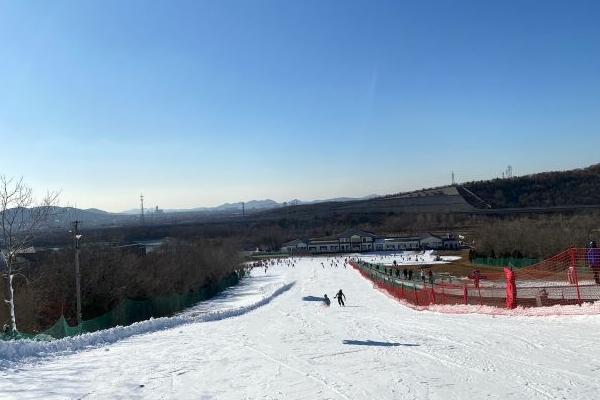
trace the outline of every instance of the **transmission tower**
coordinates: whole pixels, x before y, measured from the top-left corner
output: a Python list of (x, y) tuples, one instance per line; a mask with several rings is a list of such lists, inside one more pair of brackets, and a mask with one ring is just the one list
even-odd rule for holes
[(140, 218), (140, 220), (141, 224), (144, 224), (144, 197), (142, 193), (140, 196), (141, 209)]

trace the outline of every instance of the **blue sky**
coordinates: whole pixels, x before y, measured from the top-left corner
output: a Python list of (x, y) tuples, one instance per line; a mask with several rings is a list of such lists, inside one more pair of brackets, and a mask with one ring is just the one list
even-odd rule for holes
[(449, 183), (452, 169), (460, 181), (497, 177), (510, 163), (516, 174), (579, 167), (600, 162), (600, 2), (596, 1), (295, 1), (10, 1), (0, 0), (0, 173), (22, 177), (38, 191), (61, 188), (63, 202), (115, 211), (137, 207), (139, 193), (143, 192), (149, 206), (176, 208), (216, 205), (223, 202), (267, 198), (278, 201), (389, 193)]

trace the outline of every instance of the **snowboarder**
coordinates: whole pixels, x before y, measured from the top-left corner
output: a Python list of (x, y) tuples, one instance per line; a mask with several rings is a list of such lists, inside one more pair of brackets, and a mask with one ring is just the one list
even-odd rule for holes
[(326, 293), (324, 296), (324, 302), (325, 306), (329, 307), (331, 303), (330, 299), (328, 297)]
[(337, 298), (339, 307), (340, 306), (345, 306), (344, 302), (345, 298), (345, 296), (342, 291), (342, 289), (340, 289), (334, 298)]

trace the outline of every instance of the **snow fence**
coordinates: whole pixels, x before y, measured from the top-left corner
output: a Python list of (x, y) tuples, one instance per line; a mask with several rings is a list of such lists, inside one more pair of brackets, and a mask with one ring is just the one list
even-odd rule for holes
[(199, 323), (216, 321), (239, 316), (248, 313), (265, 305), (294, 286), (295, 282), (282, 282), (271, 286), (268, 293), (265, 293), (253, 303), (226, 309), (222, 309), (200, 314), (184, 314), (156, 319), (152, 318), (126, 326), (119, 326), (108, 329), (50, 341), (34, 340), (26, 340), (0, 341), (0, 370), (22, 360), (34, 358), (41, 358), (58, 354), (67, 354), (89, 348), (114, 343), (129, 337), (177, 327), (191, 323)]
[(81, 325), (70, 326), (63, 315), (49, 328), (41, 332), (20, 332), (15, 335), (6, 334), (0, 335), (0, 339), (8, 340), (13, 339), (26, 339), (43, 340), (63, 338), (106, 329), (118, 326), (125, 326), (148, 319), (168, 316), (192, 306), (200, 302), (211, 298), (231, 286), (236, 285), (245, 274), (244, 270), (232, 273), (222, 279), (215, 285), (207, 286), (182, 294), (176, 294), (146, 299), (126, 299), (109, 312), (92, 319), (82, 321)]
[[(578, 314), (587, 314), (600, 311), (597, 306), (600, 302), (600, 249), (590, 249), (570, 248), (550, 258), (527, 267), (513, 270), (510, 266), (505, 267), (504, 271), (480, 273), (476, 270), (467, 279), (459, 280), (453, 283), (443, 282), (436, 276), (432, 281), (408, 280), (402, 279), (402, 265), (397, 266), (381, 265), (352, 260), (351, 265), (379, 288), (384, 290), (392, 296), (420, 309), (425, 308), (452, 312), (451, 308), (438, 306), (459, 306), (460, 310), (473, 309), (465, 306), (478, 306), (487, 313), (494, 313), (489, 310), (500, 309), (554, 307), (569, 306), (551, 315)], [(581, 307), (590, 303), (593, 307)], [(549, 315), (547, 312), (538, 315)], [(526, 313), (531, 316), (536, 313)]]

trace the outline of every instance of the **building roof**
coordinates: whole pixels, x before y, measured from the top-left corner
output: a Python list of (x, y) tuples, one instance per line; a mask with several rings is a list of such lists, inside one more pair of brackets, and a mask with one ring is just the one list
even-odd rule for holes
[(446, 237), (442, 238), (442, 241), (458, 241), (458, 238), (452, 237)]
[(436, 239), (442, 240), (443, 239), (439, 236), (429, 233), (426, 234), (420, 237), (421, 240), (432, 237)]
[(375, 238), (377, 235), (371, 232), (366, 231), (352, 228), (345, 231), (338, 235), (337, 234), (337, 238), (348, 237), (354, 236), (355, 235), (363, 237), (370, 237)]
[(285, 247), (295, 245), (302, 243), (307, 243), (304, 240), (300, 239), (294, 239), (294, 240), (287, 242), (282, 245), (282, 247)]
[(422, 238), (418, 236), (406, 236), (404, 237), (387, 237), (383, 240), (388, 241), (418, 241)]
[(311, 239), (308, 244), (311, 245), (318, 245), (333, 244), (338, 245), (339, 243), (337, 239)]

